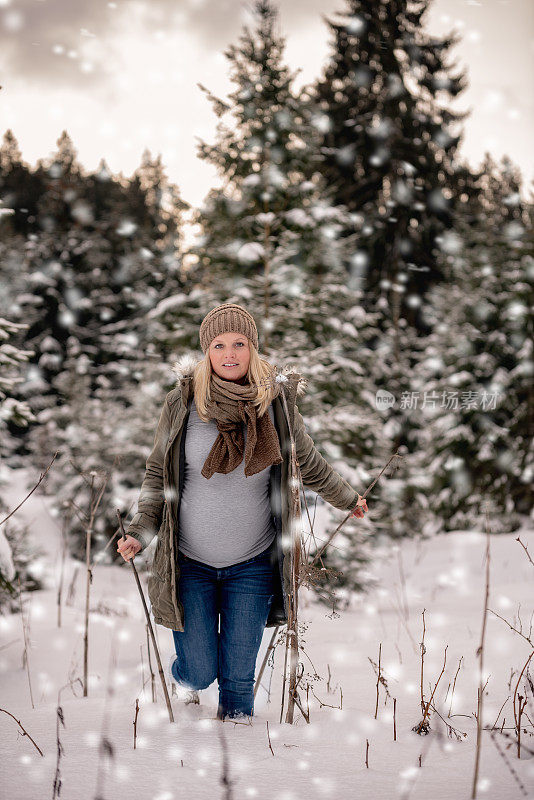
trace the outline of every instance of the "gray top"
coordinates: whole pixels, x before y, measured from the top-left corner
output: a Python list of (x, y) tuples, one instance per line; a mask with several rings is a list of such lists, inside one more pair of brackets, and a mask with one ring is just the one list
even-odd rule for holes
[[(244, 472), (245, 459), (229, 474), (215, 473), (207, 480), (200, 472), (218, 434), (216, 420), (203, 422), (198, 415), (193, 398), (188, 418), (185, 446), (185, 474), (180, 506), (179, 529), (179, 550), (187, 556), (217, 568), (229, 566), (251, 558), (266, 549), (275, 538), (269, 495), (270, 466), (248, 478)], [(267, 410), (274, 425), (274, 415), (271, 403)], [(244, 426), (244, 441), (248, 438)]]

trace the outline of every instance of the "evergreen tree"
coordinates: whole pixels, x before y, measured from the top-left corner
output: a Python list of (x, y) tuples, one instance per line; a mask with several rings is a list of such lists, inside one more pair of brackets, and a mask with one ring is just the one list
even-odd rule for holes
[[(35, 419), (27, 404), (16, 400), (13, 396), (15, 387), (22, 379), (20, 375), (21, 367), (33, 353), (19, 349), (10, 342), (13, 336), (25, 327), (0, 317), (0, 459), (3, 467), (0, 473), (0, 517), (8, 516), (10, 510), (2, 495), (2, 488), (8, 477), (7, 461), (11, 458), (17, 444), (10, 431), (26, 426)], [(7, 609), (9, 613), (15, 611), (17, 594), (13, 581), (18, 574), (23, 592), (33, 588), (41, 588), (40, 582), (33, 580), (27, 570), (27, 565), (36, 552), (29, 552), (27, 544), (27, 530), (17, 525), (16, 520), (10, 518), (0, 529), (0, 610)], [(22, 466), (14, 458), (13, 466)]]
[(9, 432), (15, 427), (27, 427), (35, 418), (27, 404), (16, 399), (14, 390), (15, 386), (23, 380), (20, 374), (22, 365), (26, 363), (33, 352), (19, 349), (9, 341), (15, 333), (19, 333), (24, 329), (24, 325), (15, 323), (0, 317), (0, 430), (2, 434), (0, 441), (0, 456), (6, 457), (14, 450), (14, 443)]
[[(36, 413), (62, 402), (56, 382), (65, 366), (65, 361), (75, 350), (89, 359), (92, 393), (111, 390), (127, 404), (131, 395), (130, 381), (140, 380), (144, 358), (156, 355), (146, 323), (146, 314), (172, 290), (180, 264), (178, 252), (171, 260), (171, 248), (179, 239), (180, 214), (183, 207), (175, 187), (169, 186), (158, 165), (148, 174), (150, 163), (147, 153), (139, 174), (128, 183), (112, 179), (103, 162), (95, 176), (86, 176), (77, 162), (70, 138), (65, 133), (60, 140), (58, 153), (49, 166), (40, 162), (37, 171), (46, 188), (35, 204), (39, 220), (39, 233), (30, 233), (25, 246), (23, 269), (13, 263), (14, 274), (8, 273), (10, 290), (1, 303), (14, 303), (15, 318), (28, 322), (27, 336), (22, 345), (32, 347), (36, 354), (26, 382), (20, 388)], [(161, 192), (157, 186), (158, 175), (161, 179)]]
[(404, 317), (419, 330), (427, 331), (420, 309), (427, 287), (443, 278), (435, 237), (453, 225), (458, 198), (465, 190), (469, 174), (454, 162), (461, 136), (453, 128), (466, 115), (451, 112), (444, 103), (463, 92), (466, 77), (448, 62), (449, 49), (458, 41), (456, 37), (437, 38), (424, 31), (423, 18), (430, 4), (429, 0), (399, 0), (377, 3), (372, 0), (347, 0), (340, 22), (326, 21), (333, 35), (332, 51), (322, 77), (311, 87), (318, 109), (316, 125), (321, 136), (320, 148), (324, 158), (323, 173), (334, 194), (334, 199), (360, 219), (358, 242), (346, 262), (349, 272), (363, 279), (365, 307), (374, 308), (382, 296), (387, 300), (386, 311), (393, 318), (395, 335), (399, 337), (398, 320)]
[(533, 323), (530, 311), (534, 298), (534, 246), (532, 205), (520, 200), (521, 176), (506, 157), (499, 168), (489, 156), (483, 166), (481, 202), (470, 208), (462, 225), (442, 238), (441, 246), (448, 255), (449, 281), (431, 292), (428, 313), (432, 313), (433, 333), (422, 343), (417, 375), (429, 401), (420, 412), (426, 422), (419, 430), (418, 449), (432, 479), (430, 502), (435, 530), (485, 528), (485, 513), (488, 508), (490, 528), (494, 533), (519, 528), (522, 515), (532, 513), (533, 443)]
[(139, 210), (139, 217), (147, 220), (143, 228), (161, 263), (162, 277), (167, 278), (168, 291), (176, 291), (182, 265), (180, 255), (183, 246), (181, 226), (183, 212), (189, 209), (190, 205), (182, 200), (178, 187), (170, 182), (165, 172), (160, 155), (153, 159), (149, 151), (145, 149), (140, 167), (134, 172), (133, 181), (138, 181), (142, 192), (137, 194), (142, 200)]
[(43, 190), (43, 186), (39, 177), (22, 158), (21, 152), (12, 130), (8, 129), (4, 135), (0, 150), (0, 197), (3, 204), (10, 208), (11, 214), (2, 220), (2, 230), (4, 242), (20, 237), (24, 239), (31, 233), (41, 231), (36, 223), (37, 217), (37, 200)]
[(227, 285), (232, 277), (237, 288), (245, 277), (262, 276), (264, 340), (267, 347), (273, 323), (269, 320), (287, 288), (297, 295), (310, 280), (318, 286), (323, 275), (328, 273), (332, 247), (340, 222), (347, 222), (340, 211), (331, 206), (319, 166), (312, 173), (310, 167), (315, 157), (317, 136), (312, 121), (313, 109), (304, 93), (296, 98), (291, 88), (294, 77), (282, 61), (285, 41), (276, 30), (276, 12), (270, 0), (257, 0), (253, 6), (258, 28), (251, 33), (247, 27), (240, 38), (241, 47), (230, 46), (225, 54), (230, 64), (232, 81), (237, 85), (226, 102), (212, 96), (204, 87), (219, 118), (231, 113), (231, 124), (218, 123), (216, 143), (212, 145), (201, 142), (198, 155), (217, 167), (223, 181), (223, 187), (211, 190), (193, 220), (202, 233), (188, 255), (196, 256), (198, 280), (204, 285), (218, 286), (222, 274)]

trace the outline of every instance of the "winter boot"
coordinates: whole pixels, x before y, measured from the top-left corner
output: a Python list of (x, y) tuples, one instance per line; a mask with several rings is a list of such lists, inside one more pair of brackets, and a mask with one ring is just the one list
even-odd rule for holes
[(200, 704), (199, 695), (197, 690), (185, 687), (177, 681), (172, 671), (172, 668), (176, 660), (176, 653), (173, 653), (170, 657), (168, 667), (168, 674), (171, 684), (171, 694), (186, 705), (191, 704)]

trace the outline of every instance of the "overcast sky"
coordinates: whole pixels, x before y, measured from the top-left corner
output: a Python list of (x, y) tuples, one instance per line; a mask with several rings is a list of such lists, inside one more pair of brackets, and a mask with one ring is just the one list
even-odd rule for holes
[[(223, 99), (231, 87), (224, 50), (237, 40), (244, 24), (250, 24), (250, 1), (234, 0), (50, 0), (0, 0), (0, 133), (12, 128), (25, 160), (32, 165), (52, 153), (63, 128), (69, 132), (84, 168), (95, 169), (103, 156), (112, 171), (130, 175), (139, 164), (144, 147), (161, 154), (170, 179), (178, 185), (184, 200), (198, 206), (211, 186), (218, 184), (214, 168), (197, 158), (197, 138), (212, 142), (217, 119), (198, 82)], [(472, 108), (471, 116), (465, 120), (462, 152), (476, 167), (487, 149), (498, 158), (506, 152), (522, 168), (527, 188), (534, 177), (534, 4), (533, 0), (434, 0), (427, 17), (427, 30), (440, 35), (456, 29), (463, 39), (452, 51), (459, 65), (468, 68), (469, 87), (452, 107), (458, 110)], [(311, 82), (321, 71), (328, 54), (329, 34), (322, 15), (332, 18), (347, 6), (345, 0), (279, 0), (280, 26), (286, 41), (286, 61), (293, 70), (301, 69), (294, 87)]]

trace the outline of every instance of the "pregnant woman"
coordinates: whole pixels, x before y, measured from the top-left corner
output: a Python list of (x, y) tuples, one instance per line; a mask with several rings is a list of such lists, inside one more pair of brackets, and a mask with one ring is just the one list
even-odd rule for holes
[[(254, 712), (254, 685), (256, 660), (265, 627), (287, 623), (291, 537), (289, 515), (289, 427), (274, 366), (258, 353), (258, 333), (253, 317), (241, 306), (227, 302), (211, 310), (201, 323), (199, 335), (204, 358), (196, 363), (187, 355), (172, 366), (179, 379), (165, 399), (140, 494), (137, 512), (117, 548), (126, 561), (150, 544), (154, 536), (158, 536), (148, 587), (155, 622), (173, 630), (175, 650), (170, 666), (171, 676), (185, 702), (198, 702), (198, 692), (217, 679), (219, 691), (218, 718), (251, 718)], [(361, 517), (367, 509), (366, 502), (320, 455), (306, 431), (295, 401), (304, 381), (295, 371), (284, 375), (286, 395), (303, 483), (335, 507)]]

